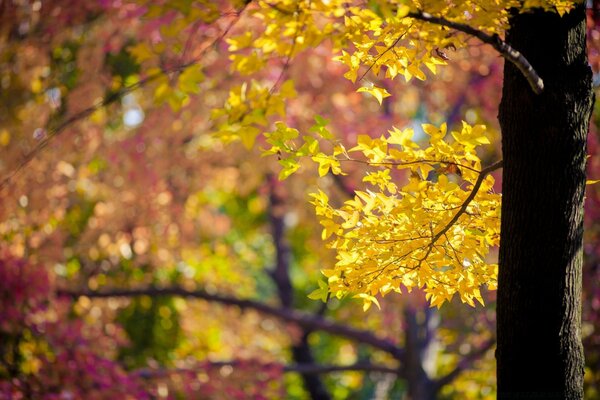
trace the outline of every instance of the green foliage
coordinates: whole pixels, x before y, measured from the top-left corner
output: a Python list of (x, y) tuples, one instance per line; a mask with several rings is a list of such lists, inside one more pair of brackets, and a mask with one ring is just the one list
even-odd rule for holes
[(172, 366), (176, 356), (174, 352), (179, 343), (181, 333), (179, 313), (175, 307), (173, 299), (161, 297), (156, 298), (142, 297), (132, 301), (130, 305), (120, 311), (117, 319), (123, 327), (129, 339), (129, 344), (121, 348), (119, 354), (119, 359), (123, 361), (128, 368), (136, 368), (143, 367), (153, 360), (164, 366)]

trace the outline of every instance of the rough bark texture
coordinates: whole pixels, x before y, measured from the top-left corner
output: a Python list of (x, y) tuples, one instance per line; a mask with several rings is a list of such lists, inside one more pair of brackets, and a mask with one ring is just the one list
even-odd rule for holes
[(509, 63), (505, 64), (504, 88), (499, 117), (502, 130), (504, 169), (497, 322), (497, 371), (499, 399), (583, 399), (583, 353), (580, 331), (583, 202), (585, 185), (586, 138), (593, 101), (590, 69), (587, 62), (585, 38), (585, 11), (582, 5), (564, 17), (540, 11), (513, 16), (506, 41), (525, 55), (544, 80), (546, 90), (538, 96), (533, 93), (519, 71)]

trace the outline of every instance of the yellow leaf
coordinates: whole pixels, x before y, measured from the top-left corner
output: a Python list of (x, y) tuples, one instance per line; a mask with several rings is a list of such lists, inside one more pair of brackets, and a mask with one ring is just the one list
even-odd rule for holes
[(373, 302), (379, 309), (381, 309), (380, 305), (378, 301), (375, 297), (370, 295), (366, 293), (360, 293), (353, 297), (356, 298), (361, 298), (363, 301), (363, 311), (367, 311), (370, 307)]
[(313, 158), (311, 159), (319, 164), (318, 169), (319, 176), (322, 177), (326, 175), (331, 168), (332, 173), (336, 175), (340, 175), (342, 171), (341, 170), (339, 161), (337, 159), (327, 156), (321, 153), (316, 156), (311, 157)]
[(260, 130), (257, 128), (250, 126), (245, 126), (240, 130), (239, 134), (242, 142), (246, 149), (251, 149), (255, 143), (256, 137), (260, 134)]
[(294, 82), (291, 80), (287, 80), (281, 85), (280, 92), (281, 96), (285, 98), (293, 98), (297, 96), (297, 94), (294, 87)]
[(308, 295), (308, 298), (315, 300), (320, 300), (326, 303), (329, 297), (329, 288), (327, 284), (321, 279), (320, 278), (317, 282), (319, 286), (319, 288), (315, 290)]
[(280, 173), (279, 176), (279, 180), (284, 180), (286, 179), (300, 168), (300, 166), (296, 160), (287, 158), (289, 159), (285, 159), (279, 160), (279, 163), (284, 167)]
[(381, 88), (374, 86), (372, 88), (362, 87), (357, 90), (357, 92), (365, 92), (370, 94), (376, 98), (380, 105), (381, 105), (384, 98), (392, 96), (391, 95), (385, 88)]
[(422, 124), (423, 131), (427, 134), (431, 136), (432, 142), (439, 141), (437, 140), (442, 140), (446, 135), (447, 126), (444, 122), (438, 129), (435, 125), (427, 124)]
[(168, 83), (169, 82), (163, 82), (155, 89), (154, 94), (154, 99), (156, 104), (161, 104), (168, 100), (172, 93), (172, 90)]
[(0, 131), (0, 146), (4, 147), (8, 145), (10, 142), (11, 137), (9, 132), (7, 129), (3, 129), (1, 130)]
[(597, 183), (600, 182), (600, 180), (586, 180), (586, 185), (592, 185)]
[(408, 128), (402, 131), (393, 126), (393, 130), (387, 130), (390, 135), (387, 141), (390, 144), (397, 144), (402, 146), (406, 148), (419, 148), (419, 145), (412, 141), (412, 139), (414, 136), (414, 131), (412, 128)]
[(199, 85), (204, 79), (204, 75), (201, 69), (196, 66), (192, 66), (183, 71), (180, 75), (178, 79), (178, 85), (179, 89), (186, 93), (198, 93), (200, 89), (199, 90)]
[(398, 18), (402, 18), (406, 17), (409, 13), (410, 11), (410, 7), (406, 5), (400, 5), (397, 10), (396, 17)]
[(141, 63), (149, 59), (153, 58), (154, 54), (150, 49), (147, 43), (142, 42), (132, 46), (128, 47), (128, 52), (135, 58), (138, 63)]

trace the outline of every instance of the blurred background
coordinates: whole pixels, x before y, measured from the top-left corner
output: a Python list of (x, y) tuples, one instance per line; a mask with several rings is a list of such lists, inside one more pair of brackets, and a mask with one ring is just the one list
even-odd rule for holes
[[(495, 329), (494, 292), (484, 293), (487, 306), (467, 307), (458, 300), (433, 310), (418, 291), (380, 298), (381, 308), (363, 312), (360, 303), (351, 298), (321, 302), (309, 299), (324, 269), (335, 265), (335, 254), (325, 247), (308, 193), (324, 189), (334, 204), (341, 204), (361, 188), (362, 165), (345, 165), (348, 175), (319, 177), (314, 167), (303, 168), (285, 182), (277, 179), (281, 167), (275, 157), (260, 158), (261, 138), (250, 151), (240, 141), (229, 144), (211, 116), (228, 99), (232, 87), (249, 78), (231, 70), (230, 38), (263, 28), (247, 13), (239, 15), (244, 2), (20, 0), (0, 0), (0, 315), (0, 399), (460, 399), (495, 399), (494, 333)], [(385, 82), (372, 72), (364, 78), (391, 92), (381, 106), (344, 78), (345, 67), (332, 59), (332, 48), (327, 42), (289, 57), (277, 56), (257, 61), (260, 71), (247, 66), (257, 87), (272, 88), (283, 78), (294, 80), (297, 95), (285, 102), (286, 121), (301, 131), (310, 130), (316, 114), (329, 118), (331, 133), (351, 147), (360, 133), (378, 137), (393, 127), (415, 127), (415, 141), (424, 140), (420, 123), (460, 125), (462, 121), (489, 126), (493, 142), (480, 156), (486, 166), (501, 158), (497, 112), (502, 82), (502, 59), (490, 48), (474, 41), (465, 50), (444, 49), (440, 56), (449, 60), (434, 80)], [(587, 186), (583, 318), (587, 398), (600, 398), (600, 185)], [(600, 83), (600, 10), (595, 1), (589, 3), (589, 53), (597, 87)], [(600, 179), (599, 137), (600, 107), (597, 102), (588, 142), (588, 179)], [(498, 192), (502, 174), (495, 173)]]

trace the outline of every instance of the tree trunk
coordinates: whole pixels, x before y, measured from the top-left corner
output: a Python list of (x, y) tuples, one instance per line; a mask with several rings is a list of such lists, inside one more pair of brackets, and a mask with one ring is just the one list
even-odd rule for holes
[(585, 9), (583, 3), (566, 16), (540, 11), (513, 15), (506, 41), (523, 53), (544, 80), (545, 88), (542, 94), (535, 96), (520, 72), (510, 63), (505, 64), (503, 94), (499, 116), (502, 132), (504, 168), (498, 300), (497, 307), (497, 378), (499, 399), (583, 399), (583, 351), (580, 334), (583, 202), (585, 185), (586, 140), (593, 101), (591, 78), (586, 52)]
[[(293, 309), (294, 304), (293, 289), (290, 274), (290, 250), (285, 238), (285, 232), (284, 213), (285, 201), (282, 194), (283, 186), (276, 180), (269, 177), (270, 193), (270, 205), (269, 214), (272, 230), (272, 235), (276, 253), (276, 263), (274, 269), (269, 273), (277, 288), (280, 302), (283, 307), (287, 309)], [(330, 400), (331, 397), (320, 376), (315, 374), (301, 374), (304, 386), (309, 395), (312, 400)], [(292, 345), (292, 355), (295, 362), (299, 364), (305, 364), (312, 365), (316, 364), (308, 338), (311, 332), (307, 330), (305, 330), (300, 341)]]
[(419, 311), (414, 305), (407, 304), (404, 311), (405, 351), (405, 356), (402, 360), (403, 366), (403, 373), (407, 383), (409, 400), (432, 400), (436, 399), (436, 388), (424, 368), (425, 361), (432, 338), (431, 321), (433, 310), (426, 306)]

